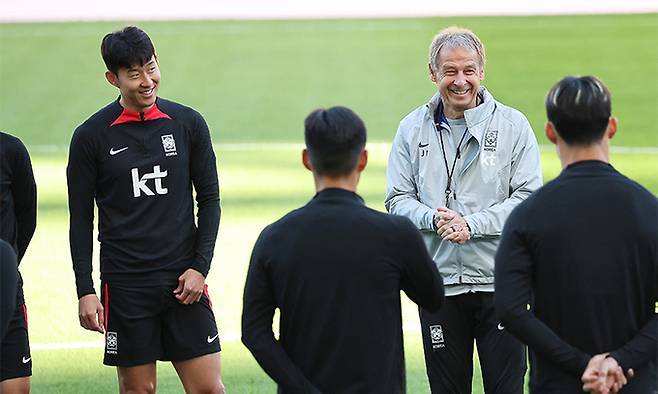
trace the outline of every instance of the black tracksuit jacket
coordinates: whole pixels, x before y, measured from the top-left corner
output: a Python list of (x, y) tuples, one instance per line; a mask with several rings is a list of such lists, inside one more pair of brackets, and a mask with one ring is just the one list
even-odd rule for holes
[[(8, 134), (0, 132), (0, 238), (11, 245), (17, 255), (19, 264), (36, 229), (37, 203), (37, 190), (30, 159), (27, 149), (19, 139)], [(16, 305), (21, 306), (24, 302), (21, 277), (18, 273), (18, 285)]]
[[(442, 280), (417, 230), (408, 219), (375, 211), (364, 206), (363, 200), (353, 192), (342, 189), (325, 189), (319, 193), (304, 207), (296, 210), (266, 228), (261, 234), (253, 250), (244, 293), (242, 324), (242, 340), (262, 367), (279, 384), (279, 393), (405, 393), (405, 374), (401, 319), (400, 289), (406, 292), (409, 298), (426, 309), (437, 310), (444, 301)], [(272, 331), (272, 320), (276, 308), (280, 309), (280, 339), (276, 340)]]
[(619, 173), (609, 164), (598, 161), (581, 161), (568, 166), (556, 179), (548, 183), (516, 208), (507, 221), (496, 257), (496, 306), (499, 317), (506, 328), (529, 346), (531, 368), (530, 385), (532, 393), (582, 393), (580, 378), (591, 356), (609, 351), (624, 369), (633, 368), (636, 375), (621, 393), (653, 393), (656, 389), (656, 363), (658, 328), (658, 316), (655, 312), (655, 304), (658, 299), (658, 204), (655, 196), (638, 184)]
[[(78, 296), (94, 293), (92, 277), (92, 238), (95, 200), (98, 210), (98, 237), (101, 245), (100, 254), (101, 279), (120, 285), (129, 286), (176, 285), (177, 277), (190, 267), (206, 275), (210, 267), (220, 218), (219, 194), (216, 163), (208, 128), (202, 116), (192, 109), (165, 99), (159, 98), (147, 112), (132, 112), (121, 107), (118, 99), (97, 112), (75, 130), (71, 141), (67, 174), (70, 217), (70, 244)], [(198, 223), (194, 222), (193, 186), (195, 191), (198, 210)]]

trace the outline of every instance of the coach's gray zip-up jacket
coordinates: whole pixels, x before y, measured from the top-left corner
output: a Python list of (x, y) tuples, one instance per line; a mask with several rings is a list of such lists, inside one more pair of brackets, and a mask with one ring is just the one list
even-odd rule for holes
[(521, 112), (497, 102), (485, 88), (481, 86), (480, 93), (483, 103), (464, 112), (468, 130), (461, 150), (462, 154), (454, 172), (448, 208), (459, 212), (467, 222), (471, 230), (471, 239), (461, 246), (443, 240), (433, 231), (433, 218), (437, 208), (446, 206), (445, 192), (448, 180), (438, 132), (442, 132), (448, 165), (452, 165), (456, 152), (456, 144), (446, 130), (438, 129), (434, 122), (434, 114), (441, 101), (438, 93), (426, 104), (413, 111), (401, 121), (390, 152), (387, 171), (387, 190), (385, 206), (390, 213), (407, 217), (420, 229), (431, 256), (436, 263), (446, 285), (463, 284), (494, 284), (494, 257), (505, 221), (512, 210), (542, 184), (539, 149), (529, 122)]

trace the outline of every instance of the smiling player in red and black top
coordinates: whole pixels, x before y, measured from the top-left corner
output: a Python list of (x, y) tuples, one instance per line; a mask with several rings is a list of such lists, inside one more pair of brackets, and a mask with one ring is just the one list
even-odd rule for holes
[[(77, 128), (72, 138), (67, 170), (70, 216), (70, 243), (79, 301), (80, 324), (86, 329), (105, 333), (106, 342), (104, 364), (118, 366), (120, 391), (154, 392), (156, 384), (156, 360), (171, 360), (187, 392), (224, 393), (221, 381), (218, 332), (205, 281), (213, 254), (220, 216), (219, 197), (216, 162), (207, 125), (199, 113), (188, 107), (156, 97), (160, 81), (160, 71), (152, 42), (145, 32), (135, 27), (128, 27), (106, 35), (100, 48), (108, 70), (105, 75), (108, 82), (119, 89), (120, 97), (93, 115)], [(92, 278), (92, 237), (95, 201), (98, 208), (101, 276), (101, 300), (96, 295)], [(196, 193), (198, 220), (194, 220), (193, 186)]]

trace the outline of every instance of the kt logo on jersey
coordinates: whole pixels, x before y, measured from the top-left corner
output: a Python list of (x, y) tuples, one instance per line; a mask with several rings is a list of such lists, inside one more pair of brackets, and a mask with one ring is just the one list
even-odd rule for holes
[[(168, 193), (168, 189), (162, 185), (162, 181), (167, 175), (167, 170), (161, 172), (160, 165), (155, 165), (153, 168), (153, 172), (144, 174), (140, 177), (138, 168), (132, 168), (131, 170), (133, 191), (134, 198), (140, 197), (143, 193), (148, 196), (153, 196), (156, 194), (163, 195)], [(155, 192), (149, 187), (149, 180), (154, 180), (152, 182)]]

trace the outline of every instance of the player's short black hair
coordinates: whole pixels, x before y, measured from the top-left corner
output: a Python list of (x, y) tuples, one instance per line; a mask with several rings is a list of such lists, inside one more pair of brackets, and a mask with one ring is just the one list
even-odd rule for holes
[(609, 91), (602, 81), (593, 76), (578, 77), (574, 76), (567, 76), (554, 85), (547, 95), (545, 103), (548, 121), (552, 122), (558, 134), (567, 144), (586, 146), (601, 140), (606, 130), (611, 114), (611, 96)]
[(363, 122), (357, 114), (346, 107), (337, 106), (327, 109), (317, 109), (310, 113), (305, 120), (305, 142), (311, 163), (315, 171), (319, 175), (330, 176), (334, 177), (347, 175), (353, 171), (357, 164), (359, 155), (366, 145), (366, 128)]
[(155, 49), (147, 33), (135, 26), (128, 26), (120, 30), (110, 33), (103, 38), (101, 45), (101, 53), (105, 64), (108, 70), (116, 74), (120, 68), (132, 68), (130, 67), (137, 64), (142, 65), (150, 61), (155, 54)]

